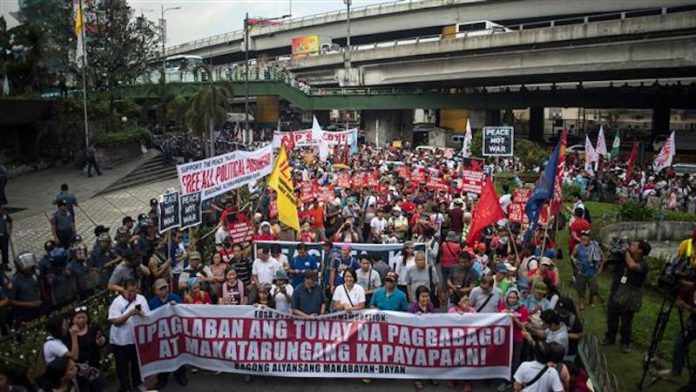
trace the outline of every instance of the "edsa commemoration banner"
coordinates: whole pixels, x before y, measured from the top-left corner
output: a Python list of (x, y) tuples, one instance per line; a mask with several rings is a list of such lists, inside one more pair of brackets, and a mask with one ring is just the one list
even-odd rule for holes
[(136, 321), (134, 327), (135, 338), (142, 375), (147, 376), (163, 372), (172, 372), (184, 364), (214, 371), (292, 377), (443, 379), (485, 379), (510, 377), (512, 330), (511, 318), (503, 313), (458, 315), (454, 314), (416, 314), (370, 310), (352, 313), (336, 313), (312, 319), (303, 319), (251, 306), (191, 305), (162, 306)]

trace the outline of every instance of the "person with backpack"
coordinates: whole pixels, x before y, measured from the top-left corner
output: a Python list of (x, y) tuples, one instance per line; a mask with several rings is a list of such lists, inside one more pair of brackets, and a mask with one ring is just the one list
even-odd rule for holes
[(556, 370), (551, 368), (551, 366), (557, 366), (553, 363), (549, 364), (551, 357), (551, 349), (550, 345), (544, 342), (539, 342), (534, 349), (534, 360), (521, 363), (513, 377), (513, 390), (516, 392), (546, 392), (550, 391), (557, 392), (563, 392), (564, 388), (558, 373)]
[(576, 275), (575, 287), (577, 292), (579, 309), (580, 311), (584, 310), (584, 304), (586, 300), (585, 291), (589, 286), (590, 296), (588, 303), (588, 307), (594, 307), (599, 293), (598, 282), (598, 275), (601, 274), (603, 254), (599, 245), (596, 241), (591, 240), (589, 231), (583, 231), (581, 234), (581, 242), (577, 244), (571, 255), (571, 260), (575, 267)]

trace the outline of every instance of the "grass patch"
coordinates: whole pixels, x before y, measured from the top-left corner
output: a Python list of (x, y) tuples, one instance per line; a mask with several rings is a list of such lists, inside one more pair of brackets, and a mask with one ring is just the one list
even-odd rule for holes
[[(613, 346), (600, 348), (601, 352), (606, 356), (610, 372), (617, 376), (620, 382), (622, 391), (636, 391), (642, 374), (642, 357), (649, 347), (651, 341), (652, 333), (663, 298), (661, 293), (645, 287), (643, 297), (643, 306), (639, 313), (635, 315), (633, 323), (633, 351), (628, 354), (621, 353), (619, 343)], [(605, 270), (599, 278), (600, 292), (600, 298), (599, 305), (594, 308), (585, 310), (581, 315), (586, 332), (594, 334), (601, 340), (604, 336), (606, 329), (606, 309), (613, 272)], [(585, 202), (586, 207), (590, 210), (593, 222), (593, 228), (614, 222), (618, 212), (618, 205), (609, 203)], [(667, 328), (658, 350), (659, 357), (671, 363), (673, 346), (675, 338), (680, 331), (678, 314), (675, 309), (671, 315)], [(568, 256), (558, 265), (563, 281), (563, 291), (577, 300), (577, 296), (569, 281), (572, 272)], [(650, 392), (675, 391), (689, 380), (685, 370), (681, 379), (676, 383), (661, 381), (645, 390)], [(557, 234), (557, 243), (567, 249), (568, 230), (564, 229)], [(691, 350), (691, 363), (696, 365), (696, 348)]]

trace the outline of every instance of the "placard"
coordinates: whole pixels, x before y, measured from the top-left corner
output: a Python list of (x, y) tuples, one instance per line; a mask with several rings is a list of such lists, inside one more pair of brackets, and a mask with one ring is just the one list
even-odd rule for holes
[(502, 126), (500, 127), (484, 127), (482, 135), (483, 139), (483, 156), (513, 156), (514, 138), (514, 127)]
[(179, 192), (172, 192), (170, 193), (165, 193), (162, 197), (162, 199), (158, 206), (158, 210), (159, 232), (162, 233), (173, 228), (176, 228), (180, 226), (179, 201)]
[(483, 184), (484, 174), (483, 170), (484, 166), (484, 162), (482, 159), (472, 158), (463, 158), (462, 164), (460, 188), (462, 192), (480, 195), (482, 190)]
[(195, 193), (193, 194), (181, 196), (180, 200), (181, 224), (181, 229), (199, 225), (202, 221), (201, 194), (199, 193)]
[(526, 204), (528, 200), (531, 196), (533, 192), (533, 188), (518, 187), (520, 188), (517, 188), (513, 191), (512, 200), (513, 203), (519, 203)]

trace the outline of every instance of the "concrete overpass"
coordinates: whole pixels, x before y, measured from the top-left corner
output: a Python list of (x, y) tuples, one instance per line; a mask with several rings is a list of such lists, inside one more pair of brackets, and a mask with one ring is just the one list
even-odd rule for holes
[[(663, 7), (688, 7), (696, 5), (695, 0), (620, 0), (604, 1), (582, 0), (408, 0), (351, 9), (351, 44), (356, 45), (390, 39), (412, 37), (441, 33), (443, 27), (459, 23), (483, 19), (505, 24), (533, 23), (541, 20), (572, 16), (589, 16), (614, 12), (636, 12)], [(282, 24), (254, 28), (250, 33), (249, 47), (253, 57), (258, 53), (266, 53), (272, 56), (290, 53), (291, 38), (309, 35), (318, 35), (330, 38), (343, 46), (346, 40), (346, 9), (338, 11), (292, 19)], [(167, 48), (166, 55), (183, 54), (201, 55), (213, 64), (222, 64), (241, 61), (243, 57), (243, 30), (204, 38)]]
[[(367, 86), (417, 84), (475, 85), (546, 82), (552, 81), (611, 80), (687, 76), (696, 74), (696, 11), (584, 23), (528, 30), (515, 31), (460, 39), (444, 39), (438, 41), (400, 45), (397, 41), (390, 47), (377, 47), (352, 53), (352, 62), (358, 71), (360, 85)], [(298, 74), (316, 69), (335, 69), (337, 83), (343, 80), (343, 54), (330, 54), (291, 61), (287, 66), (289, 70)]]

